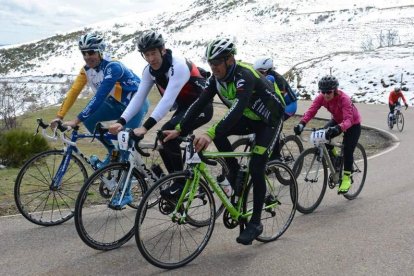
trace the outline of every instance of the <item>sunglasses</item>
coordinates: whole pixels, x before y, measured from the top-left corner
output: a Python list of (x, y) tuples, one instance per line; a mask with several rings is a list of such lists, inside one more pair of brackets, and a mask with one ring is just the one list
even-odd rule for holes
[(217, 66), (225, 62), (227, 60), (224, 58), (220, 58), (218, 59), (213, 59), (208, 61), (209, 65), (213, 66)]
[(96, 50), (88, 50), (84, 51), (81, 51), (81, 52), (84, 57), (87, 53), (89, 56), (96, 54), (95, 53), (99, 51)]
[(336, 91), (334, 90), (329, 90), (325, 91), (320, 91), (320, 93), (325, 94), (330, 94)]
[(265, 70), (258, 70), (261, 74), (266, 75), (267, 73), (267, 71)]

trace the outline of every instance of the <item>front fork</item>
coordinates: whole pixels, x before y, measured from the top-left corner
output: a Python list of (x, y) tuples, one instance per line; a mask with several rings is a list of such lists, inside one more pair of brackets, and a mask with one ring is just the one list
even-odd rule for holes
[(72, 152), (74, 151), (74, 147), (70, 145), (70, 146), (64, 148), (64, 157), (61, 162), (57, 171), (53, 178), (49, 188), (53, 191), (57, 191), (60, 187), (62, 182), (62, 179), (68, 169), (71, 158)]
[(129, 163), (130, 165), (128, 171), (126, 175), (123, 173), (120, 180), (119, 180), (114, 193), (112, 193), (112, 196), (110, 202), (112, 202), (113, 198), (121, 188), (122, 186), (122, 190), (121, 195), (119, 198), (118, 202), (115, 202), (115, 205), (121, 205), (121, 203), (128, 188), (129, 190), (132, 182), (131, 179), (132, 172), (135, 166), (135, 162), (134, 157), (135, 156), (131, 155), (129, 157)]
[[(199, 183), (201, 175), (198, 170), (189, 170), (185, 173), (188, 173), (188, 176), (186, 178), (186, 182), (174, 210), (172, 214), (172, 221), (181, 224), (185, 224), (188, 211), (190, 207), (192, 202), (194, 199), (199, 186)], [(184, 201), (186, 203), (184, 206)]]

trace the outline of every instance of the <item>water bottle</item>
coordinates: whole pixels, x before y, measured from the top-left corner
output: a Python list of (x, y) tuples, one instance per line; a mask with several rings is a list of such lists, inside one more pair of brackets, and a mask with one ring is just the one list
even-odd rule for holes
[(222, 174), (217, 177), (217, 179), (218, 183), (222, 189), (228, 197), (231, 197), (233, 193), (233, 191), (232, 187), (230, 183), (227, 179), (223, 174)]
[(99, 156), (93, 155), (91, 155), (89, 160), (91, 165), (94, 167), (97, 167), (100, 162), (101, 164), (101, 162), (98, 157)]

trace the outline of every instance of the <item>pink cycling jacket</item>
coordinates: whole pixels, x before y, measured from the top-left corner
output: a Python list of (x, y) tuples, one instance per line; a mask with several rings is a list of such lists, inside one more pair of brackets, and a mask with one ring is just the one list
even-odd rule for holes
[(314, 100), (310, 107), (304, 114), (301, 120), (302, 122), (307, 123), (315, 116), (318, 111), (322, 106), (326, 108), (331, 114), (333, 120), (338, 123), (341, 128), (344, 132), (353, 125), (361, 123), (361, 117), (357, 109), (352, 102), (349, 96), (339, 89), (336, 96), (330, 101), (326, 101), (323, 95), (319, 94)]

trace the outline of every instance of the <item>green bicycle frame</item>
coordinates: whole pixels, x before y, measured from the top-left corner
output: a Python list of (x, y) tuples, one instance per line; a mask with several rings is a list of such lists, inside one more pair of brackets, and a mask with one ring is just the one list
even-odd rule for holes
[[(187, 212), (195, 196), (198, 189), (201, 175), (206, 180), (208, 184), (217, 195), (233, 219), (237, 221), (241, 219), (246, 219), (251, 216), (253, 212), (251, 211), (244, 213), (240, 212), (243, 202), (243, 197), (247, 185), (243, 185), (242, 193), (238, 201), (236, 206), (231, 203), (229, 199), (215, 179), (208, 171), (206, 163), (202, 162), (195, 164), (190, 164), (191, 169), (189, 173), (192, 173), (192, 177), (186, 180), (186, 182), (172, 215), (173, 220), (183, 223), (185, 222)], [(204, 157), (208, 159), (213, 159), (235, 157), (246, 157), (248, 158), (252, 156), (252, 152), (203, 152)], [(184, 201), (187, 201), (182, 217), (178, 218), (177, 215)], [(269, 205), (265, 208), (270, 208), (274, 207), (278, 204), (276, 203)], [(249, 174), (249, 172), (243, 182), (245, 184)]]

